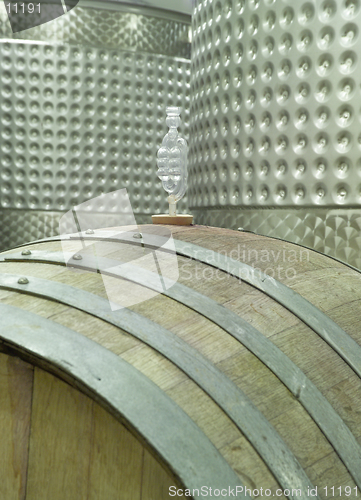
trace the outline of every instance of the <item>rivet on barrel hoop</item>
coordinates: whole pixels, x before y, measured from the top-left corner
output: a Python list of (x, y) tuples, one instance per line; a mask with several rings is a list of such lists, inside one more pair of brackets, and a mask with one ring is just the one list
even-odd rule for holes
[(19, 277), (18, 283), (22, 285), (28, 284), (29, 282), (29, 280), (25, 277), (21, 277), (20, 279)]
[(79, 254), (75, 254), (72, 258), (75, 260), (82, 260), (82, 256)]
[(26, 256), (27, 255), (31, 255), (31, 250), (27, 249), (22, 251), (22, 255)]
[(87, 230), (86, 230), (85, 234), (89, 235), (94, 234), (94, 230), (90, 229), (89, 229)]

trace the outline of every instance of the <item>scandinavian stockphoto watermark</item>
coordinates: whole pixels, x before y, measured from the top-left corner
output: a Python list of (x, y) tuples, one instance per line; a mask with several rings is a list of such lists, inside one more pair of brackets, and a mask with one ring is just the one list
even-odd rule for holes
[(168, 229), (158, 225), (148, 226), (139, 231), (126, 189), (121, 189), (92, 199), (73, 208), (60, 218), (60, 233), (64, 260), (68, 268), (74, 269), (78, 272), (100, 272), (111, 310), (115, 310), (135, 305), (166, 291), (176, 283), (179, 277), (177, 257), (173, 237)]
[(297, 264), (308, 262), (310, 259), (310, 251), (301, 247), (297, 249), (284, 245), (276, 250), (263, 248), (259, 249), (252, 248), (250, 245), (238, 244), (239, 245), (230, 251), (226, 250), (220, 250), (216, 252), (202, 248), (193, 252), (194, 262), (189, 261), (183, 262), (179, 269), (182, 280), (189, 281), (197, 280), (210, 281), (218, 280), (223, 281), (231, 279), (238, 278), (239, 282), (246, 281), (250, 281), (257, 276), (261, 278), (265, 275), (270, 278), (280, 281), (294, 279), (297, 275)]

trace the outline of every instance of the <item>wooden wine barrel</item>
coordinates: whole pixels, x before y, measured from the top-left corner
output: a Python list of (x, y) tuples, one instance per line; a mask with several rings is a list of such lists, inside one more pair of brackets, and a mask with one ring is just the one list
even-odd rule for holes
[(135, 228), (100, 229), (31, 244), (0, 254), (0, 347), (1, 455), (5, 458), (0, 485), (0, 498), (36, 500), (71, 498), (153, 500), (184, 497), (256, 498), (274, 496), (278, 498), (358, 498), (361, 486), (361, 276), (359, 272), (334, 259), (296, 245), (250, 233), (208, 227), (142, 226)]

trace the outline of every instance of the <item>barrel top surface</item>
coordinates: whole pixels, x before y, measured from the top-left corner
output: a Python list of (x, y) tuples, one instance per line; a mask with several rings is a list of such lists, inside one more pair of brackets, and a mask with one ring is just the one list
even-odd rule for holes
[[(220, 372), (218, 382), (220, 393), (233, 390), (224, 377), (243, 393), (270, 424), (313, 485), (320, 487), (333, 486), (333, 476), (341, 484), (353, 486), (359, 483), (361, 432), (359, 392), (361, 388), (357, 351), (361, 344), (361, 334), (358, 327), (361, 314), (360, 273), (333, 259), (292, 243), (240, 231), (200, 226), (165, 226), (173, 238), (178, 276), (173, 286), (168, 287), (167, 262), (161, 260), (165, 249), (157, 248), (147, 236), (154, 233), (154, 225), (134, 227), (138, 235), (122, 242), (105, 241), (102, 247), (110, 263), (119, 259), (125, 268), (113, 267), (110, 273), (89, 272), (94, 265), (84, 248), (98, 243), (112, 229), (121, 233), (125, 228), (96, 229), (93, 234), (72, 236), (66, 249), (84, 255), (77, 263), (78, 270), (66, 267), (61, 242), (56, 238), (34, 243), (0, 254), (0, 302), (31, 311), (71, 328), (99, 343), (131, 364), (154, 382), (194, 420), (239, 476), (244, 485), (269, 486), (273, 492), (282, 482), (281, 468), (273, 467), (263, 446), (259, 446), (250, 432), (211, 388), (211, 377), (198, 380), (197, 371), (207, 369), (209, 374)], [(156, 291), (146, 300), (128, 305), (128, 312), (137, 315), (118, 325), (110, 320), (112, 312), (97, 315), (97, 296), (105, 301), (109, 298), (107, 286), (116, 288), (121, 283), (131, 301), (147, 287)], [(139, 258), (155, 251), (166, 274), (160, 289), (152, 277), (158, 269), (146, 269)], [(241, 265), (242, 272), (254, 269), (254, 275), (236, 274), (233, 268), (226, 268), (230, 261)], [(158, 337), (145, 327), (148, 320), (159, 333)], [(92, 296), (82, 302), (79, 288)], [(303, 307), (306, 302), (313, 308), (311, 316)], [(27, 278), (29, 285), (18, 283), (18, 277)], [(64, 287), (57, 297), (55, 283)], [(189, 355), (189, 367), (181, 360)], [(132, 273), (138, 265), (140, 272)], [(47, 281), (42, 288), (41, 279)]]

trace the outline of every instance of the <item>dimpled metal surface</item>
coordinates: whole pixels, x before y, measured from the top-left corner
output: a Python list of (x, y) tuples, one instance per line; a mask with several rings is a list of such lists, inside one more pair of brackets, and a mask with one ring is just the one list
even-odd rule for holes
[(361, 66), (359, 50), (361, 19), (361, 0), (323, 0), (319, 2), (300, 0), (196, 0), (193, 19), (192, 83), (192, 107), (190, 155), (189, 204), (191, 209), (206, 207), (359, 207), (361, 200), (361, 171), (360, 92), (359, 77)]
[(0, 252), (7, 249), (46, 237), (54, 236), (59, 234), (59, 223), (62, 213), (28, 210), (16, 210), (2, 209), (0, 212)]
[(102, 8), (87, 8), (78, 6), (66, 14), (52, 21), (13, 35), (7, 16), (4, 3), (0, 3), (0, 38), (32, 40), (37, 41), (77, 44), (106, 48), (116, 48), (137, 51), (144, 51), (159, 54), (190, 59), (191, 45), (189, 38), (189, 24), (186, 20), (186, 16), (180, 16), (178, 21), (175, 14), (173, 19), (165, 18), (142, 14), (142, 10), (129, 12), (124, 11), (125, 6), (104, 2)]
[[(12, 36), (2, 3), (0, 9), (0, 205), (1, 209), (63, 211), (101, 194), (127, 187), (134, 214), (140, 217), (167, 210), (168, 204), (160, 182), (156, 176), (156, 153), (167, 130), (165, 119), (167, 106), (174, 105), (183, 107), (181, 133), (188, 138), (190, 90), (190, 61), (184, 58), (189, 50), (188, 27), (186, 23), (137, 14), (105, 10), (78, 8), (52, 22)], [(185, 210), (186, 202), (179, 203), (179, 212)], [(47, 234), (38, 232), (36, 236), (41, 237)]]
[[(64, 213), (60, 212), (46, 211), (28, 210), (0, 209), (0, 252), (32, 241), (36, 241), (40, 239), (59, 235), (59, 226), (60, 220)], [(110, 226), (116, 227), (119, 223), (119, 216), (115, 213), (107, 213), (107, 221)], [(137, 224), (148, 224), (152, 222), (150, 216), (142, 214), (137, 214), (136, 217)], [(103, 214), (99, 214), (99, 218), (103, 216)], [(97, 217), (95, 217), (95, 224), (97, 221)]]

